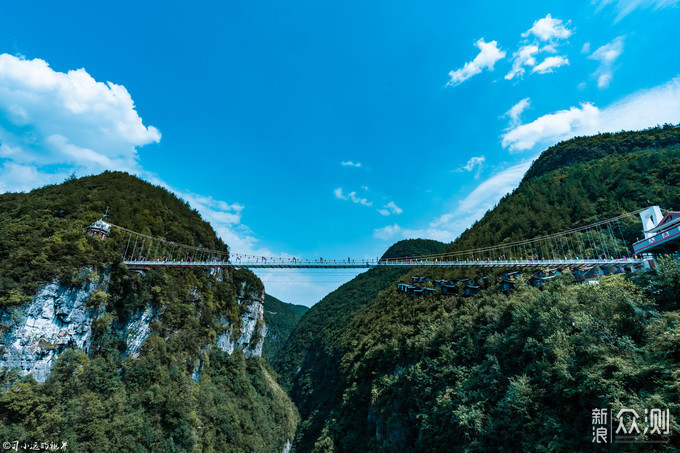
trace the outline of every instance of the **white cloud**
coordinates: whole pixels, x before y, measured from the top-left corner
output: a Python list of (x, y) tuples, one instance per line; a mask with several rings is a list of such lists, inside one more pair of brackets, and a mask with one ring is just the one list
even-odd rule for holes
[(561, 56), (549, 56), (544, 61), (537, 65), (532, 69), (532, 72), (536, 72), (541, 74), (550, 73), (556, 68), (569, 64), (568, 58)]
[(374, 229), (374, 237), (385, 240), (390, 240), (398, 236), (402, 232), (402, 228), (397, 224), (395, 224), (386, 226), (378, 229)]
[(359, 162), (355, 163), (351, 161), (344, 161), (340, 163), (343, 166), (348, 166), (360, 168), (363, 165)]
[(138, 162), (137, 149), (147, 144), (159, 142), (161, 137), (156, 128), (144, 125), (126, 88), (120, 84), (96, 82), (83, 68), (65, 73), (52, 70), (46, 62), (40, 59), (26, 60), (6, 54), (0, 54), (0, 192), (15, 191), (27, 191), (43, 185), (61, 182), (73, 172), (79, 175), (100, 173), (105, 170), (120, 170), (139, 175), (154, 184), (164, 187), (190, 203), (212, 226), (233, 251), (251, 254), (271, 255), (270, 251), (257, 246), (257, 240), (241, 221), (242, 204), (229, 203), (175, 188), (140, 166)]
[(572, 130), (588, 127), (596, 122), (596, 118), (598, 114), (598, 109), (591, 104), (582, 104), (580, 108), (576, 107), (572, 107), (568, 110), (564, 110), (543, 116), (532, 122), (527, 124), (520, 125), (512, 129), (504, 135), (502, 141), (503, 147), (508, 147), (512, 151), (517, 151), (530, 149), (534, 147), (538, 141), (546, 137), (554, 137), (565, 136)]
[[(124, 86), (109, 82), (105, 83), (97, 82), (83, 68), (65, 73), (55, 71), (44, 61), (39, 59), (27, 60), (7, 54), (0, 54), (0, 143), (4, 150), (1, 156), (0, 177), (5, 178), (13, 167), (9, 164), (32, 167), (32, 171), (45, 175), (45, 183), (54, 182), (57, 176), (50, 166), (69, 165), (78, 173), (96, 173), (106, 169), (113, 170), (138, 171), (137, 148), (147, 144), (159, 142), (161, 137), (159, 131), (152, 126), (146, 127), (139, 116), (130, 95)], [(6, 190), (16, 190), (5, 183)]]
[(501, 197), (510, 192), (516, 187), (530, 165), (532, 161), (528, 161), (513, 166), (498, 173), (489, 178), (480, 184), (467, 196), (461, 201), (453, 217), (441, 219), (436, 225), (450, 224), (458, 215), (463, 215), (469, 218), (471, 216), (478, 220), (489, 209), (493, 207)]
[(477, 186), (470, 194), (460, 201), (454, 211), (442, 215), (430, 222), (427, 227), (410, 229), (395, 224), (374, 230), (373, 234), (377, 239), (388, 240), (415, 238), (426, 238), (438, 240), (444, 242), (450, 242), (454, 240), (467, 228), (482, 217), (487, 211), (497, 204), (501, 197), (512, 191), (519, 183), (532, 161), (527, 161), (513, 166), (494, 175)]
[(493, 70), (495, 63), (506, 56), (506, 52), (498, 48), (496, 40), (486, 43), (483, 38), (474, 43), (480, 49), (480, 53), (475, 57), (473, 61), (465, 63), (464, 67), (455, 71), (449, 72), (450, 79), (446, 86), (455, 86), (475, 75), (481, 73), (483, 69)]
[[(147, 144), (159, 142), (162, 137), (156, 128), (144, 125), (126, 88), (121, 85), (97, 82), (83, 69), (63, 73), (51, 69), (47, 62), (39, 59), (27, 60), (0, 53), (0, 193), (11, 191), (27, 191), (48, 184), (61, 182), (73, 172), (79, 175), (99, 173), (104, 170), (119, 170), (137, 174), (152, 183), (163, 187), (190, 203), (229, 246), (232, 254), (275, 257), (286, 254), (276, 254), (261, 245), (251, 230), (242, 223), (243, 205), (224, 201), (175, 188), (139, 166), (137, 150)], [(267, 291), (288, 298), (291, 302), (312, 304), (337, 286), (315, 281), (313, 277), (300, 274), (294, 283), (279, 279), (267, 284)]]
[(572, 30), (568, 29), (561, 19), (551, 18), (551, 14), (547, 14), (546, 17), (535, 21), (531, 29), (521, 35), (526, 38), (532, 34), (542, 41), (562, 40), (569, 38), (572, 34)]
[(343, 193), (342, 188), (340, 187), (335, 189), (334, 188), (333, 194), (334, 192), (335, 197), (339, 199), (346, 200), (347, 198)]
[(587, 58), (599, 61), (600, 64), (598, 68), (593, 74), (593, 76), (597, 77), (598, 88), (603, 89), (608, 87), (613, 76), (613, 65), (623, 51), (624, 41), (624, 36), (619, 36), (611, 42), (599, 48)]
[(587, 42), (583, 44), (581, 51), (582, 54), (586, 54), (590, 53), (590, 49), (591, 47), (590, 42)]
[(45, 175), (40, 173), (36, 167), (32, 165), (22, 165), (10, 161), (4, 163), (0, 168), (0, 193), (11, 192), (24, 192), (45, 185), (63, 181), (69, 174), (65, 172), (51, 174), (47, 179)]
[(646, 90), (640, 90), (602, 109), (588, 103), (542, 116), (532, 122), (520, 125), (507, 132), (502, 139), (503, 146), (513, 151), (518, 151), (531, 149), (538, 145), (547, 146), (577, 136), (592, 135), (601, 132), (614, 132), (622, 130), (637, 130), (668, 123), (675, 124), (680, 122), (680, 76), (662, 85)]
[(514, 127), (521, 123), (521, 115), (530, 105), (530, 98), (527, 97), (521, 100), (514, 105), (511, 109), (506, 112), (504, 116), (509, 117), (510, 119), (510, 127)]
[(476, 167), (480, 168), (480, 170), (482, 166), (485, 161), (485, 156), (481, 155), (483, 156), (474, 156), (470, 158), (467, 162), (465, 166), (461, 167), (466, 171), (471, 171)]
[(388, 204), (384, 205), (382, 209), (378, 209), (378, 211), (381, 215), (385, 216), (389, 216), (391, 214), (399, 214), (403, 213), (403, 210), (396, 205), (392, 200)]
[(366, 206), (372, 206), (372, 202), (369, 202), (367, 199), (358, 197), (356, 196), (356, 192), (353, 191), (348, 194), (352, 202), (360, 204)]
[(522, 76), (525, 71), (524, 66), (532, 67), (536, 65), (536, 55), (539, 51), (539, 47), (536, 45), (530, 44), (532, 45), (525, 45), (521, 47), (517, 51), (513, 53), (513, 62), (512, 69), (505, 77), (506, 80), (510, 80), (517, 76)]
[(564, 56), (551, 56), (547, 57), (539, 64), (537, 64), (537, 54), (542, 53), (554, 54), (557, 53), (560, 42), (570, 37), (573, 32), (559, 19), (553, 19), (549, 13), (546, 17), (535, 21), (532, 28), (521, 35), (525, 38), (533, 37), (532, 42), (528, 42), (529, 40), (525, 39), (523, 44), (517, 51), (513, 53), (513, 63), (512, 68), (505, 77), (506, 80), (511, 80), (516, 77), (520, 77), (524, 75), (526, 66), (532, 68), (532, 73), (544, 74), (549, 72), (558, 67), (568, 64), (568, 59)]
[(368, 201), (367, 199), (358, 197), (355, 191), (353, 191), (346, 195), (343, 193), (342, 188), (336, 188), (333, 192), (336, 198), (344, 200), (350, 200), (354, 203), (360, 204), (366, 206), (372, 206), (372, 202)]
[(618, 13), (616, 21), (618, 21), (635, 10), (638, 9), (652, 8), (655, 10), (659, 10), (668, 7), (676, 6), (680, 0), (600, 0), (595, 2), (598, 3), (598, 9), (601, 9), (606, 6), (612, 4), (615, 9)]

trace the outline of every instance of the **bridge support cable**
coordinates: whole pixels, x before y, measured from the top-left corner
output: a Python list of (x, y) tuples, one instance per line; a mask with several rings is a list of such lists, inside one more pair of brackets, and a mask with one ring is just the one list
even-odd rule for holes
[[(242, 255), (230, 255), (228, 251), (220, 251), (198, 246), (187, 245), (155, 237), (112, 225), (123, 230), (121, 245), (124, 261), (131, 266), (144, 267), (164, 266), (185, 268), (190, 267), (219, 268), (246, 267), (254, 269), (300, 268), (307, 269), (365, 269), (375, 267), (474, 267), (533, 268), (545, 266), (570, 267), (606, 265), (636, 265), (638, 260), (625, 258), (629, 249), (626, 244), (621, 221), (642, 211), (642, 210), (572, 229), (529, 239), (464, 250), (456, 250), (445, 253), (406, 257), (391, 258), (386, 260), (303, 260), (296, 258), (277, 258)], [(617, 227), (622, 239), (620, 243), (616, 231)]]

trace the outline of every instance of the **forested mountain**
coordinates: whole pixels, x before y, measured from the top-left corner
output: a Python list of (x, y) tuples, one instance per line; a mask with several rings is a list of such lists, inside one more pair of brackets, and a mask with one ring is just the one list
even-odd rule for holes
[(566, 167), (576, 163), (599, 159), (608, 156), (623, 155), (644, 150), (658, 150), (680, 144), (680, 129), (672, 124), (640, 131), (625, 131), (617, 133), (604, 133), (593, 136), (578, 137), (557, 144), (547, 149), (533, 163), (525, 175), (524, 180), (532, 179), (554, 170)]
[(0, 363), (0, 438), (30, 444), (34, 442), (66, 442), (71, 451), (281, 451), (296, 429), (297, 411), (270, 374), (266, 363), (258, 356), (262, 346), (262, 282), (250, 271), (211, 272), (184, 269), (131, 272), (121, 263), (123, 247), (116, 227), (106, 240), (85, 236), (85, 228), (109, 209), (109, 221), (146, 234), (188, 244), (228, 250), (212, 229), (188, 204), (166, 191), (124, 173), (110, 172), (28, 192), (0, 194)]
[(283, 302), (267, 293), (265, 297), (264, 318), (267, 329), (263, 347), (263, 356), (268, 357), (272, 357), (276, 356), (285, 343), (300, 318), (308, 309), (306, 306), (291, 304)]
[[(680, 306), (675, 295), (680, 288), (680, 267), (676, 260), (661, 260), (656, 272), (643, 272), (631, 278), (619, 275), (604, 278), (599, 285), (575, 285), (568, 271), (540, 290), (523, 284), (507, 296), (493, 284), (474, 298), (432, 296), (415, 298), (397, 292), (392, 282), (423, 274), (436, 278), (461, 278), (461, 271), (415, 269), (409, 273), (375, 270), (359, 275), (310, 309), (301, 319), (274, 365), (303, 417), (296, 438), (296, 451), (582, 451), (592, 449), (591, 414), (593, 408), (668, 407), (671, 413), (680, 413), (680, 393), (677, 386), (680, 364)], [(518, 188), (446, 249), (450, 251), (517, 240), (555, 232), (655, 204), (667, 209), (680, 207), (680, 152), (678, 128), (667, 126), (644, 131), (583, 137), (554, 146), (536, 161)], [(641, 234), (639, 221), (631, 219), (624, 232), (628, 239)]]
[[(459, 250), (535, 237), (572, 228), (653, 205), (658, 205), (667, 210), (680, 209), (680, 128), (666, 126), (637, 133), (627, 132), (578, 138), (552, 147), (536, 160), (517, 189), (499, 201), (498, 205), (448, 247), (447, 251)], [(638, 218), (628, 219), (624, 233), (628, 241), (633, 241), (642, 234)], [(636, 143), (669, 143), (668, 147), (643, 149)], [(592, 156), (589, 150), (591, 146), (594, 150)], [(565, 166), (557, 166), (558, 161)], [(529, 179), (531, 173), (537, 175)]]

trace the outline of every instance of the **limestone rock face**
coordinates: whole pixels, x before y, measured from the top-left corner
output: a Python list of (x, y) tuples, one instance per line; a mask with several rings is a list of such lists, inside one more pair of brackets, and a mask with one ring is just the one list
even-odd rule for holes
[(159, 311), (153, 308), (152, 304), (149, 303), (143, 310), (140, 310), (133, 314), (128, 322), (125, 326), (124, 330), (127, 335), (126, 338), (127, 354), (133, 357), (137, 358), (145, 341), (151, 332), (150, 325), (153, 320), (159, 318)]
[(241, 320), (240, 333), (234, 338), (232, 326), (226, 318), (222, 318), (223, 324), (227, 326), (227, 332), (218, 336), (217, 341), (217, 346), (230, 354), (233, 352), (235, 347), (241, 349), (246, 357), (261, 357), (264, 340), (266, 333), (266, 326), (264, 322), (264, 293), (259, 295), (246, 297), (244, 293), (237, 297), (243, 308), (243, 312)]
[(108, 276), (104, 275), (99, 281), (89, 282), (78, 288), (73, 288), (63, 285), (56, 279), (43, 287), (36, 295), (29, 305), (13, 312), (0, 311), (0, 323), (9, 330), (0, 338), (0, 367), (18, 369), (22, 375), (32, 374), (37, 381), (42, 382), (47, 378), (58, 354), (68, 347), (77, 347), (89, 353), (92, 341), (92, 322), (100, 314), (96, 309), (87, 307), (86, 304), (95, 289), (105, 288), (108, 283)]
[[(0, 336), (0, 368), (19, 369), (21, 376), (31, 374), (39, 383), (46, 380), (58, 355), (68, 347), (75, 347), (89, 353), (93, 342), (92, 323), (105, 311), (101, 308), (88, 307), (87, 303), (96, 290), (106, 292), (110, 275), (105, 274), (96, 281), (88, 281), (80, 287), (74, 288), (63, 284), (56, 279), (41, 288), (28, 306), (18, 308), (13, 311), (0, 310), (0, 326), (4, 327), (5, 333)], [(217, 346), (230, 354), (238, 347), (246, 357), (261, 357), (266, 328), (264, 321), (264, 293), (254, 294), (246, 289), (244, 284), (238, 297), (242, 315), (239, 329), (234, 329), (226, 318), (221, 318), (228, 331), (217, 337)], [(150, 334), (152, 321), (162, 318), (162, 312), (150, 303), (135, 312), (124, 325), (113, 324), (127, 345), (125, 353), (134, 358), (138, 357), (144, 343)], [(199, 357), (192, 378), (198, 382), (202, 369), (202, 361)], [(194, 296), (199, 297), (197, 291)]]

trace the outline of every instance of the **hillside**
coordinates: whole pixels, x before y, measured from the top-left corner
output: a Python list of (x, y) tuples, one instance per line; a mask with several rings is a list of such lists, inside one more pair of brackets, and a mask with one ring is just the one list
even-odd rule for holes
[[(447, 251), (459, 250), (535, 237), (572, 228), (653, 205), (658, 205), (667, 210), (680, 208), (680, 129), (667, 126), (662, 129), (654, 129), (639, 133), (644, 138), (658, 134), (664, 136), (673, 144), (665, 148), (640, 150), (635, 148), (622, 151), (619, 143), (637, 143), (635, 133), (605, 134), (587, 138), (578, 138), (552, 148), (536, 160), (518, 188), (501, 200), (498, 205), (448, 247)], [(623, 232), (630, 243), (642, 234), (638, 218), (632, 218)], [(554, 164), (553, 156), (560, 156), (565, 165), (548, 171)], [(592, 140), (595, 158), (583, 149), (589, 149)], [(537, 177), (528, 178), (533, 169)], [(603, 155), (603, 150), (608, 150), (612, 153)]]
[[(342, 388), (339, 359), (346, 347), (339, 343), (339, 338), (348, 331), (349, 325), (353, 318), (365, 308), (370, 301), (387, 288), (404, 273), (404, 269), (372, 269), (359, 275), (326, 296), (305, 313), (294, 329), (284, 347), (272, 363), (282, 379), (282, 383), (296, 403), (305, 424), (300, 433), (303, 438), (309, 433), (318, 433), (329, 411), (342, 400)], [(401, 241), (388, 249), (382, 258), (413, 255), (423, 253), (439, 253), (445, 244), (435, 241), (418, 239)], [(303, 451), (310, 446), (308, 441), (301, 441), (297, 451)]]
[(297, 323), (301, 317), (309, 308), (305, 306), (286, 303), (268, 294), (265, 294), (265, 303), (264, 318), (267, 328), (267, 332), (264, 340), (263, 353), (263, 357), (275, 357), (283, 346)]
[[(448, 451), (537, 450), (580, 451), (592, 449), (590, 418), (592, 407), (650, 407), (661, 402), (673, 412), (680, 410), (677, 377), (680, 361), (680, 314), (676, 296), (680, 272), (676, 260), (661, 261), (658, 272), (646, 272), (632, 280), (612, 275), (598, 285), (574, 286), (568, 272), (556, 279), (542, 291), (523, 285), (506, 297), (493, 285), (474, 298), (430, 296), (415, 299), (397, 292), (391, 281), (427, 272), (433, 278), (460, 278), (461, 271), (415, 271), (387, 276), (366, 272), (330, 295), (303, 316), (274, 366), (299, 409), (302, 419), (296, 438), (296, 451)], [(454, 250), (527, 238), (568, 228), (654, 204), (667, 208), (680, 206), (680, 148), (677, 143), (677, 128), (666, 127), (647, 131), (584, 137), (557, 145), (540, 157), (517, 189), (445, 249)], [(641, 233), (634, 218), (624, 232), (629, 239)], [(622, 150), (621, 142), (642, 144)], [(659, 141), (649, 140), (656, 135), (666, 137)]]
[(0, 437), (30, 444), (37, 440), (66, 442), (73, 451), (264, 451), (271, 448), (282, 450), (293, 434), (297, 420), (296, 409), (272, 377), (260, 355), (264, 331), (261, 281), (249, 271), (157, 270), (131, 273), (121, 262), (123, 247), (116, 228), (106, 240), (85, 236), (85, 227), (100, 217), (108, 205), (110, 222), (144, 233), (186, 243), (228, 250), (212, 229), (184, 200), (128, 174), (107, 172), (24, 193), (0, 195), (0, 362), (4, 368), (0, 372)]

